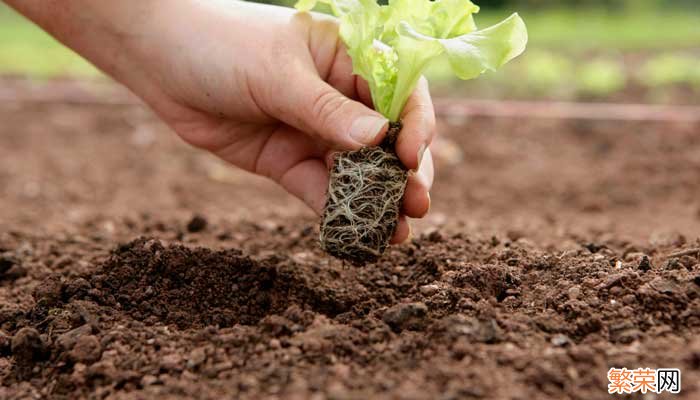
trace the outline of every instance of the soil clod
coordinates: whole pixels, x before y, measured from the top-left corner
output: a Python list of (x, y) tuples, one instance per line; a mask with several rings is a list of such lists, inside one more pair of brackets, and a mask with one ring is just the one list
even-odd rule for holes
[(646, 272), (648, 272), (652, 267), (650, 260), (648, 256), (644, 255), (640, 261), (638, 267), (641, 271)]
[(0, 276), (3, 276), (2, 275), (16, 264), (16, 260), (8, 256), (4, 255), (0, 255)]
[(18, 260), (12, 257), (4, 255), (0, 255), (0, 280), (8, 280), (12, 281), (23, 277), (27, 275), (27, 269), (21, 265)]
[(382, 319), (388, 325), (396, 332), (408, 329), (409, 330), (415, 330), (423, 327), (428, 310), (427, 306), (423, 303), (417, 302), (415, 303), (399, 304), (389, 308), (385, 312)]
[(47, 354), (47, 348), (39, 333), (35, 328), (25, 327), (16, 332), (11, 342), (11, 351), (16, 363), (18, 376), (23, 377), (28, 376), (31, 372), (35, 363), (36, 362), (46, 358)]
[(92, 333), (92, 329), (89, 325), (85, 324), (66, 332), (57, 337), (56, 343), (59, 347), (61, 349), (65, 351), (69, 351), (73, 349), (79, 339), (84, 336), (90, 335)]
[(190, 220), (187, 225), (187, 231), (191, 233), (197, 233), (202, 231), (207, 228), (208, 222), (203, 216), (199, 215), (194, 215)]
[(69, 357), (75, 362), (78, 362), (86, 364), (90, 364), (99, 360), (102, 353), (101, 345), (99, 339), (93, 335), (85, 335), (78, 337), (72, 349), (69, 353)]

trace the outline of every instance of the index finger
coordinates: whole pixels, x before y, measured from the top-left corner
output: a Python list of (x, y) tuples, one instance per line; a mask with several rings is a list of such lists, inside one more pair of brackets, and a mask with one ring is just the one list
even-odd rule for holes
[(425, 151), (431, 142), (435, 134), (435, 115), (427, 81), (424, 77), (421, 77), (414, 91), (409, 98), (402, 114), (402, 119), (403, 127), (396, 143), (396, 151), (404, 166), (411, 170), (415, 170), (419, 167), (421, 159)]

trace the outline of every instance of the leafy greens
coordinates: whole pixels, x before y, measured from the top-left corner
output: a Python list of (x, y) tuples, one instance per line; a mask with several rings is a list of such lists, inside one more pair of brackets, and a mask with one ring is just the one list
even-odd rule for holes
[(375, 109), (392, 121), (397, 121), (409, 97), (429, 62), (439, 57), (446, 56), (454, 73), (461, 79), (472, 79), (487, 71), (495, 70), (523, 52), (528, 39), (525, 24), (516, 13), (500, 23), (478, 31), (473, 16), (480, 8), (468, 0), (390, 0), (388, 5), (378, 5), (375, 0), (299, 0), (295, 7), (301, 11), (309, 11), (319, 3), (328, 4), (335, 15), (340, 18), (340, 35), (353, 62), (353, 72), (368, 81)]

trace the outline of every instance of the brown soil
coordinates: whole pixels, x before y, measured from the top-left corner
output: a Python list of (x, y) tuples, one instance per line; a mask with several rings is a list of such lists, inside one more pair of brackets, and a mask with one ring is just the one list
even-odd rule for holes
[(700, 247), (700, 127), (680, 124), (554, 122), (541, 120), (496, 120), (442, 121), (434, 151), (438, 170), (431, 215), (416, 225), (416, 236), (410, 243), (390, 248), (380, 262), (356, 269), (325, 255), (317, 245), (317, 218), (271, 183), (224, 166), (220, 162), (181, 143), (143, 108), (0, 104), (0, 300), (0, 398), (166, 398), (463, 399), (608, 399), (606, 371), (611, 367), (680, 367), (684, 382), (680, 398), (700, 397), (700, 253), (669, 254)]

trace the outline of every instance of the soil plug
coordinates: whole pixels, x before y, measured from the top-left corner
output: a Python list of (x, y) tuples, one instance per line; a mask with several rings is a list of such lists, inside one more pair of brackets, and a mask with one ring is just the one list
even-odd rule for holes
[(401, 123), (391, 123), (387, 136), (381, 146), (368, 147), (355, 151), (340, 153), (335, 157), (330, 176), (328, 191), (328, 198), (321, 223), (320, 242), (323, 249), (330, 254), (358, 265), (375, 261), (382, 255), (395, 231), (409, 171), (404, 168), (394, 150), (394, 142), (401, 129)]
[(295, 7), (301, 11), (310, 11), (318, 2), (327, 4), (340, 21), (339, 33), (352, 60), (353, 72), (367, 80), (375, 109), (391, 121), (389, 133), (381, 145), (337, 154), (331, 171), (327, 202), (321, 224), (320, 246), (330, 254), (358, 265), (375, 261), (383, 254), (397, 226), (408, 173), (397, 155), (394, 145), (401, 129), (400, 116), (421, 75), (430, 62), (441, 58), (460, 79), (473, 79), (487, 71), (494, 70), (522, 53), (527, 44), (527, 32), (523, 20), (515, 13), (497, 25), (478, 30), (473, 17), (480, 8), (468, 0), (392, 0), (386, 5), (380, 5), (374, 0), (299, 0)]

